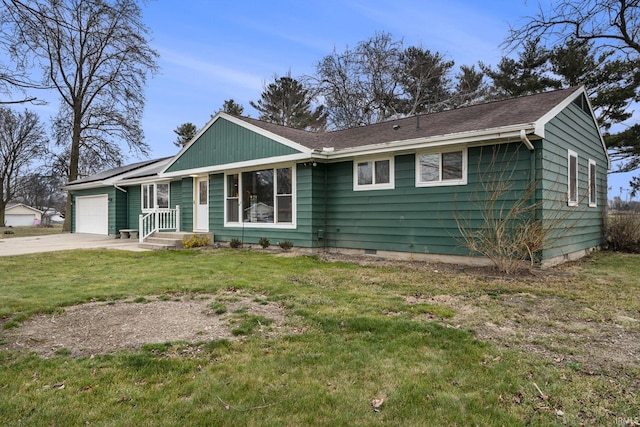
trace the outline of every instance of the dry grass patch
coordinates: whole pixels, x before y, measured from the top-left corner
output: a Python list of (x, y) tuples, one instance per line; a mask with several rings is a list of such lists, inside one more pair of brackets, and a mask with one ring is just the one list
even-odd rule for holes
[[(227, 290), (219, 295), (209, 294), (164, 296), (158, 297), (150, 296), (105, 302), (94, 302), (68, 307), (55, 314), (38, 315), (16, 328), (9, 330), (6, 335), (7, 345), (11, 349), (33, 351), (45, 357), (63, 354), (73, 357), (91, 356), (141, 348), (144, 344), (157, 344), (176, 341), (194, 344), (206, 341), (224, 340), (236, 340), (254, 333), (269, 338), (292, 332), (285, 325), (285, 311), (279, 303), (265, 302), (258, 297)], [(240, 326), (244, 327), (240, 332), (236, 332)], [(226, 310), (219, 309), (223, 304)]]

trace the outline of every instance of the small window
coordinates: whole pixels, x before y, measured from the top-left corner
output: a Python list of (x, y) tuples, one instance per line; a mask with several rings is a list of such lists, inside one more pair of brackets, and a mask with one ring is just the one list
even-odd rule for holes
[(595, 160), (589, 159), (589, 174), (588, 178), (589, 182), (589, 207), (597, 207), (597, 177), (596, 173), (597, 169)]
[(416, 155), (416, 186), (458, 185), (462, 185), (467, 183), (467, 152), (464, 148), (463, 150), (444, 152), (420, 153)]
[(568, 149), (568, 206), (578, 206), (578, 157), (576, 153)]
[(279, 168), (276, 175), (277, 181), (276, 187), (277, 187), (276, 203), (277, 207), (277, 223), (291, 223), (293, 218), (292, 211), (292, 168)]
[(169, 184), (156, 184), (156, 207), (160, 209), (169, 209)]
[(354, 190), (390, 189), (394, 188), (393, 177), (393, 159), (380, 159), (378, 160), (354, 161), (355, 168), (354, 171)]
[(145, 210), (150, 210), (154, 208), (154, 204), (153, 200), (154, 200), (153, 190), (154, 186), (152, 185), (142, 185), (142, 209)]
[(142, 185), (142, 210), (147, 211), (157, 209), (169, 209), (169, 183), (161, 183), (159, 184), (146, 184)]
[(227, 195), (227, 222), (239, 222), (239, 174), (232, 174), (227, 176), (227, 185), (226, 189)]

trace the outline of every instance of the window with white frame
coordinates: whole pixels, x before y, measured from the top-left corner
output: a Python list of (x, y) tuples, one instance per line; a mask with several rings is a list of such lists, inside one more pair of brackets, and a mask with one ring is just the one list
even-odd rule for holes
[(225, 192), (226, 196), (225, 209), (225, 224), (238, 224), (242, 223), (260, 226), (265, 224), (276, 225), (292, 225), (294, 221), (294, 176), (292, 167), (283, 167), (268, 169), (254, 170), (237, 173), (227, 174), (225, 178)]
[(354, 190), (394, 189), (394, 165), (393, 158), (387, 158), (364, 160), (354, 160)]
[(596, 178), (597, 178), (596, 172), (597, 170), (595, 160), (589, 159), (589, 173), (588, 177), (589, 195), (589, 207), (597, 207), (597, 182)]
[(462, 185), (467, 184), (467, 148), (460, 150), (436, 152), (418, 153), (416, 156), (416, 186)]
[(169, 183), (156, 183), (152, 184), (142, 184), (142, 211), (148, 211), (156, 209), (165, 209), (169, 208)]
[(568, 150), (568, 173), (567, 180), (568, 178), (567, 198), (569, 206), (578, 206), (578, 157), (577, 153), (571, 150)]

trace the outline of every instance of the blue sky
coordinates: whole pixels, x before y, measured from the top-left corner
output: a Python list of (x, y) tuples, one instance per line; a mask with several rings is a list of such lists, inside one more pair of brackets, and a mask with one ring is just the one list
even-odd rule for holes
[[(340, 51), (372, 36), (377, 32), (388, 32), (398, 39), (402, 38), (406, 46), (417, 45), (444, 54), (459, 66), (476, 64), (480, 61), (494, 66), (504, 54), (499, 46), (507, 35), (509, 24), (516, 25), (526, 16), (536, 14), (539, 2), (532, 0), (449, 0), (445, 1), (425, 0), (349, 0), (259, 1), (153, 0), (144, 5), (144, 20), (152, 31), (151, 46), (159, 52), (160, 73), (149, 81), (146, 92), (147, 103), (144, 114), (143, 125), (147, 143), (151, 146), (151, 158), (176, 154), (174, 128), (188, 121), (201, 128), (221, 107), (224, 101), (231, 98), (245, 107), (245, 114), (258, 117), (248, 102), (259, 100), (265, 83), (290, 71), (293, 77), (314, 73), (316, 64), (335, 49)], [(619, 194), (619, 187), (627, 187), (629, 177), (610, 176), (611, 196)], [(40, 113), (46, 119), (55, 113), (57, 102), (53, 102)], [(136, 157), (128, 156), (126, 161), (135, 161)]]
[(245, 114), (258, 117), (248, 102), (259, 100), (264, 84), (290, 71), (293, 77), (313, 74), (317, 63), (335, 49), (341, 51), (381, 31), (390, 33), (397, 39), (403, 38), (406, 46), (415, 45), (443, 53), (457, 64), (497, 63), (502, 55), (499, 46), (507, 32), (508, 22), (536, 10), (518, 1), (489, 1), (483, 2), (466, 0), (432, 1), (353, 1), (349, 0), (256, 2), (195, 0), (186, 2), (151, 1), (145, 9), (145, 20), (153, 32), (152, 46), (159, 51), (162, 71), (148, 85), (144, 125), (145, 133), (156, 157), (175, 153), (173, 129), (185, 122), (192, 122), (200, 128), (222, 107), (224, 100), (232, 98), (245, 107)]

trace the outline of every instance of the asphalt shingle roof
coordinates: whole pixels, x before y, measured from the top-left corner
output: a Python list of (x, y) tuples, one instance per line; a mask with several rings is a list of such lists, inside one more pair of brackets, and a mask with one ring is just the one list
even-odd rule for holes
[[(321, 150), (326, 147), (336, 150), (425, 138), (493, 129), (512, 125), (529, 124), (538, 120), (579, 89), (579, 86), (571, 88), (463, 107), (436, 113), (424, 114), (345, 130), (316, 133), (282, 126), (246, 117), (237, 117), (238, 119), (313, 150)], [(125, 174), (127, 179), (156, 175), (162, 171), (169, 157), (158, 159), (148, 160), (112, 169), (71, 182), (69, 185), (97, 182)], [(140, 173), (128, 173), (140, 169)]]
[(289, 128), (244, 117), (240, 119), (280, 136), (291, 140), (311, 149), (333, 148), (337, 150), (398, 141), (498, 128), (511, 125), (531, 123), (539, 119), (580, 88), (575, 87), (566, 89), (525, 96), (464, 107), (431, 114), (424, 114), (345, 130), (315, 133)]
[[(147, 160), (103, 171), (96, 174), (81, 178), (71, 182), (68, 184), (80, 184), (101, 181), (145, 167), (157, 162), (158, 163), (168, 159), (168, 157), (163, 158)], [(161, 170), (161, 166), (165, 166), (162, 164), (153, 172), (149, 172), (145, 171), (144, 176), (157, 173)]]

